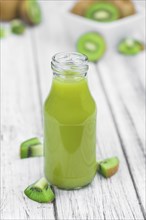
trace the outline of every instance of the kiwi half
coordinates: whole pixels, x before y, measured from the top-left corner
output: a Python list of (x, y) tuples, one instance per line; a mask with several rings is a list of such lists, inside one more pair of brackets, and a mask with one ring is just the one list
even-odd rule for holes
[(22, 143), (20, 147), (20, 156), (21, 158), (25, 158), (34, 157), (43, 156), (43, 146), (38, 138), (34, 137), (36, 138), (32, 138)]
[(46, 179), (46, 178), (42, 177), (44, 178), (42, 178), (29, 186), (24, 190), (25, 195), (30, 199), (37, 202), (42, 203), (47, 203), (52, 202), (55, 198), (55, 196), (53, 192)]
[(97, 61), (102, 57), (105, 52), (106, 48), (106, 44), (104, 39), (99, 33), (95, 32), (88, 32), (80, 37), (77, 42), (77, 51), (83, 54), (84, 54), (88, 57), (89, 61), (93, 62)]
[(24, 33), (26, 29), (25, 25), (24, 24), (21, 20), (17, 19), (16, 19), (12, 21), (11, 24), (11, 32), (15, 34), (18, 34), (19, 35)]
[(122, 40), (118, 45), (118, 51), (123, 54), (126, 55), (135, 55), (139, 53), (143, 50), (144, 50), (144, 44), (141, 42), (137, 40), (130, 38), (126, 38)]
[(99, 22), (110, 22), (116, 20), (120, 18), (120, 14), (119, 10), (116, 6), (111, 3), (105, 2), (97, 2), (99, 3), (95, 3), (90, 6), (87, 10), (85, 14), (85, 17)]
[(42, 19), (42, 16), (40, 6), (37, 0), (25, 0), (21, 2), (20, 9), (20, 17), (27, 23), (31, 25), (36, 25), (40, 23)]
[(116, 157), (112, 157), (110, 158), (109, 158), (99, 162), (99, 167), (98, 172), (103, 176), (106, 178), (108, 178), (114, 175), (117, 171), (119, 167), (119, 159)]

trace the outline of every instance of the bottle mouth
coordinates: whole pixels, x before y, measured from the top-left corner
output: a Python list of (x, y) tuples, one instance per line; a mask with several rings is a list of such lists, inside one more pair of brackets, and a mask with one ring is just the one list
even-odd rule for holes
[(51, 65), (53, 72), (54, 75), (63, 77), (80, 76), (86, 76), (88, 69), (88, 60), (87, 56), (84, 55), (80, 53), (74, 52), (61, 52), (63, 53), (58, 53), (53, 56), (52, 59)]

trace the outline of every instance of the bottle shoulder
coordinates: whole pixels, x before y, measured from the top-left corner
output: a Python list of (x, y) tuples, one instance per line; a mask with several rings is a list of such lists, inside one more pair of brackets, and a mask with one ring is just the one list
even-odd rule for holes
[(92, 115), (96, 113), (96, 104), (92, 96), (88, 87), (87, 81), (80, 81), (82, 82), (73, 83), (69, 83), (71, 84), (65, 83), (55, 82), (52, 86), (51, 90), (45, 102), (44, 107), (44, 112), (45, 116), (50, 115), (58, 120), (75, 122), (73, 121), (83, 121), (85, 120)]
[(61, 123), (82, 123), (92, 116), (95, 117), (96, 117), (96, 106), (95, 102), (92, 98), (87, 100), (85, 99), (78, 103), (75, 102), (70, 100), (70, 102), (66, 102), (66, 100), (51, 99), (51, 97), (48, 97), (45, 103), (44, 108), (44, 116), (47, 117), (52, 117)]

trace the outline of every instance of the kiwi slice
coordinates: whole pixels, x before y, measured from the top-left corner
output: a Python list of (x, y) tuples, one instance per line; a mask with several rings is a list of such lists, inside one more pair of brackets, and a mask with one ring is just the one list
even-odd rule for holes
[(95, 3), (90, 6), (87, 10), (85, 14), (85, 17), (99, 22), (110, 22), (116, 20), (120, 18), (120, 14), (119, 10), (116, 6), (111, 3), (103, 2), (98, 2), (100, 3)]
[(42, 203), (47, 203), (52, 202), (55, 198), (55, 196), (53, 192), (46, 179), (46, 178), (42, 177), (44, 178), (42, 178), (29, 186), (24, 190), (25, 195), (30, 199), (37, 202)]
[(20, 156), (21, 158), (25, 158), (34, 157), (43, 156), (43, 146), (39, 139), (35, 137), (23, 142), (20, 147)]
[(77, 42), (77, 51), (81, 53), (86, 55), (90, 61), (94, 62), (98, 60), (102, 57), (105, 52), (106, 48), (106, 44), (104, 39), (99, 33), (95, 32), (88, 32), (80, 37)]
[(135, 55), (139, 53), (143, 50), (144, 50), (144, 44), (141, 42), (137, 40), (130, 38), (126, 38), (122, 40), (118, 45), (118, 51), (123, 54), (126, 55)]
[(116, 157), (113, 157), (109, 158), (99, 162), (99, 167), (98, 172), (103, 176), (106, 178), (113, 176), (117, 171), (119, 166), (119, 159)]
[(20, 9), (20, 17), (27, 23), (31, 25), (36, 25), (40, 23), (42, 19), (42, 16), (40, 6), (37, 0), (23, 0), (25, 1), (21, 2)]
[(25, 32), (26, 28), (24, 24), (21, 20), (17, 19), (16, 19), (12, 21), (11, 24), (11, 32), (18, 35), (23, 34)]
[(4, 27), (0, 26), (0, 39), (5, 38), (7, 35), (7, 31)]

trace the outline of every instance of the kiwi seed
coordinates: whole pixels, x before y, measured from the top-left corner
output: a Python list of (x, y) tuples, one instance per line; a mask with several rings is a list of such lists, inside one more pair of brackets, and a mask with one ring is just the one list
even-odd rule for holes
[(87, 32), (89, 33), (84, 34), (78, 39), (77, 44), (77, 51), (81, 53), (86, 55), (88, 57), (89, 61), (95, 62), (99, 60), (104, 54), (106, 49), (106, 44), (104, 39), (99, 33), (95, 32)]
[(85, 17), (99, 22), (110, 22), (116, 20), (120, 18), (120, 14), (119, 10), (114, 4), (105, 2), (97, 2), (99, 3), (95, 3), (90, 6), (87, 10), (85, 14)]
[(118, 45), (118, 50), (121, 54), (128, 55), (135, 55), (139, 53), (144, 50), (144, 44), (141, 42), (132, 38), (124, 38), (126, 39), (121, 40), (119, 44)]
[(34, 157), (43, 156), (43, 146), (39, 139), (35, 137), (23, 142), (20, 147), (20, 156), (21, 158), (25, 158)]
[(55, 196), (49, 184), (48, 183), (48, 182), (44, 176), (43, 178), (42, 178), (29, 186), (24, 190), (25, 195), (30, 199), (37, 202), (42, 203), (47, 203), (52, 202), (55, 198)]

